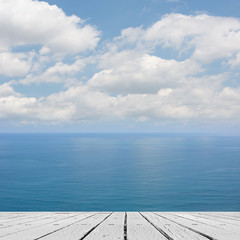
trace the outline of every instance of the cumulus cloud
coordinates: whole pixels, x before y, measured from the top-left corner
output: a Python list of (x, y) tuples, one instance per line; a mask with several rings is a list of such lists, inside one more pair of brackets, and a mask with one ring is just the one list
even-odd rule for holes
[(50, 108), (52, 112), (52, 116), (54, 116), (54, 109), (61, 109), (68, 113), (68, 117), (73, 121), (111, 119), (128, 119), (130, 118), (138, 120), (147, 119), (160, 119), (164, 120), (169, 119), (193, 119), (197, 120), (206, 119), (239, 119), (240, 115), (239, 96), (240, 88), (221, 87), (220, 85), (215, 83), (216, 79), (208, 78), (202, 80), (206, 83), (201, 86), (195, 80), (186, 86), (175, 89), (165, 88), (154, 94), (133, 94), (110, 96), (106, 93), (93, 90), (87, 86), (81, 85), (76, 87), (72, 87), (66, 91), (51, 95), (43, 101), (45, 108)]
[[(87, 53), (84, 58), (79, 52), (95, 48), (99, 39), (99, 33), (95, 27), (86, 24), (77, 16), (68, 17), (62, 10), (55, 6), (42, 1), (20, 0), (2, 0), (0, 7), (0, 74), (15, 80), (8, 83), (3, 79), (0, 88), (0, 118), (26, 122), (66, 123), (86, 121), (102, 121), (132, 119), (138, 121), (157, 121), (162, 122), (187, 120), (195, 122), (206, 120), (225, 120), (238, 122), (240, 118), (240, 86), (236, 77), (234, 85), (230, 81), (240, 65), (240, 19), (210, 16), (205, 14), (197, 15), (170, 14), (164, 16), (158, 21), (146, 28), (141, 27), (123, 29), (120, 36), (114, 38), (92, 53)], [(57, 83), (63, 87), (64, 91), (38, 97), (29, 97), (14, 90), (17, 84), (42, 84), (42, 82)], [(26, 46), (31, 48), (34, 44), (41, 45), (34, 51), (17, 53), (14, 47), (19, 46)], [(220, 59), (219, 65), (213, 67), (210, 63)], [(165, 57), (168, 49), (176, 55)]]
[(25, 59), (29, 56), (25, 54), (16, 54), (8, 52), (3, 52), (1, 53), (0, 54), (0, 74), (7, 76), (13, 77), (18, 76), (23, 76), (27, 74), (30, 69), (31, 65), (31, 62)]
[(34, 98), (20, 97), (11, 96), (7, 96), (9, 97), (0, 97), (0, 118), (5, 119), (12, 119), (17, 121), (21, 119), (26, 119), (24, 120), (36, 118), (33, 116), (34, 112), (32, 111), (35, 105), (36, 101), (36, 99)]
[(131, 42), (135, 41), (141, 43), (141, 46), (149, 46), (154, 47), (159, 45), (165, 48), (175, 48), (180, 54), (184, 52), (190, 52), (192, 58), (197, 59), (205, 63), (208, 63), (216, 59), (229, 58), (240, 51), (239, 40), (240, 42), (240, 20), (235, 18), (211, 16), (205, 14), (193, 16), (192, 15), (174, 14), (170, 14), (163, 17), (147, 29), (139, 28), (131, 28), (123, 30), (121, 36), (117, 39), (126, 42)]
[(19, 94), (15, 92), (13, 88), (11, 87), (9, 83), (5, 83), (1, 85), (0, 86), (0, 96), (2, 97), (15, 96), (19, 96)]
[(12, 120), (13, 119), (18, 120), (19, 117), (23, 119), (28, 119), (32, 118), (31, 113), (32, 115), (32, 110), (36, 102), (36, 98), (29, 98), (22, 96), (18, 93), (11, 87), (9, 83), (5, 83), (5, 84), (0, 85), (0, 119), (8, 119)]
[(0, 30), (1, 34), (0, 41), (0, 45), (3, 50), (14, 46), (19, 46), (31, 44), (34, 45), (40, 44), (52, 51), (56, 53), (62, 53), (66, 54), (71, 53), (76, 53), (90, 49), (94, 49), (99, 41), (99, 31), (97, 31), (95, 27), (85, 24), (83, 20), (76, 16), (68, 16), (59, 8), (55, 5), (50, 5), (47, 3), (42, 1), (22, 0), (1, 0), (0, 9)]
[(229, 59), (227, 63), (233, 68), (240, 67), (240, 53), (239, 53), (237, 54), (236, 55), (236, 56), (230, 59)]
[(72, 79), (73, 76), (78, 73), (83, 71), (86, 65), (86, 61), (82, 59), (77, 59), (74, 63), (70, 64), (66, 64), (62, 62), (57, 62), (54, 66), (47, 68), (44, 72), (40, 71), (40, 73), (31, 73), (27, 75), (24, 79), (20, 79), (17, 84), (23, 84), (23, 85), (35, 83), (49, 82), (54, 83), (67, 82)]
[(184, 61), (168, 60), (163, 59), (159, 57), (153, 56), (147, 54), (143, 54), (143, 55), (136, 58), (125, 59), (122, 63), (109, 69), (105, 69), (100, 72), (95, 74), (88, 82), (88, 85), (93, 88), (99, 89), (107, 92), (114, 93), (120, 93), (124, 94), (133, 93), (150, 93), (157, 92), (163, 88), (175, 88), (187, 81), (185, 78), (202, 70), (197, 63), (189, 60)]
[(196, 80), (187, 86), (175, 89), (165, 88), (154, 94), (133, 94), (110, 96), (106, 93), (90, 89), (89, 87), (82, 85), (71, 87), (65, 91), (41, 98), (29, 98), (19, 95), (13, 96), (11, 90), (6, 86), (3, 87), (7, 93), (4, 97), (0, 97), (0, 106), (1, 118), (13, 118), (24, 119), (24, 121), (43, 121), (55, 123), (65, 122), (93, 121), (134, 119), (138, 121), (155, 120), (167, 121), (171, 119), (176, 121), (181, 120), (191, 120), (200, 121), (208, 119), (223, 120), (227, 119), (231, 121), (239, 121), (240, 117), (240, 109), (239, 105), (240, 95), (240, 88), (221, 87), (219, 84), (214, 83), (214, 79), (203, 79), (204, 85), (199, 86)]

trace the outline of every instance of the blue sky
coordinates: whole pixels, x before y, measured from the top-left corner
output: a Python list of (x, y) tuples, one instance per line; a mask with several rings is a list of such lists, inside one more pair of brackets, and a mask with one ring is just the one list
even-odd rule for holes
[(102, 1), (92, 0), (85, 1), (59, 0), (40, 1), (24, 0), (0, 0), (0, 132), (39, 132), (43, 131), (66, 132), (107, 132), (142, 132), (212, 132), (220, 134), (240, 134), (240, 88), (239, 83), (240, 71), (240, 18), (239, 14), (240, 2), (236, 0), (224, 1), (142, 0), (123, 1), (111, 0)]
[(224, 0), (204, 0), (200, 1), (184, 0), (174, 0), (170, 1), (164, 0), (134, 0), (128, 1), (108, 0), (102, 1), (92, 0), (86, 1), (82, 0), (78, 1), (68, 0), (48, 0), (48, 4), (56, 4), (64, 10), (69, 15), (75, 14), (86, 20), (90, 23), (97, 26), (103, 33), (103, 38), (111, 38), (117, 35), (119, 35), (121, 30), (130, 26), (135, 27), (142, 25), (144, 26), (148, 26), (160, 19), (162, 15), (172, 13), (172, 12), (179, 13), (188, 14), (205, 13), (216, 16), (240, 17), (239, 9), (240, 7), (240, 2), (237, 0), (232, 0), (228, 1)]

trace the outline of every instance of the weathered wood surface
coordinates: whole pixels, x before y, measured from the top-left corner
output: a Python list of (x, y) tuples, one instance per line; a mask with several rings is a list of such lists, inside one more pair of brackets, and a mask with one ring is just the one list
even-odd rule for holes
[(240, 212), (0, 212), (0, 240), (35, 240), (39, 239), (46, 240), (110, 240), (116, 240), (120, 239), (125, 240), (193, 240), (240, 240)]

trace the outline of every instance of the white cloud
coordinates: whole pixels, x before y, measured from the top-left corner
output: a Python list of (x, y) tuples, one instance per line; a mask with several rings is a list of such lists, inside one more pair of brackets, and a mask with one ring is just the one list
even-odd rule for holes
[(47, 69), (46, 73), (49, 74), (57, 74), (64, 75), (68, 74), (69, 75), (73, 75), (78, 72), (82, 71), (86, 65), (86, 64), (83, 60), (79, 59), (72, 64), (65, 64), (61, 62), (57, 62), (54, 66)]
[[(196, 122), (225, 119), (236, 122), (240, 121), (240, 89), (239, 84), (234, 87), (228, 82), (228, 78), (234, 68), (240, 66), (240, 20), (235, 18), (216, 17), (205, 15), (190, 16), (179, 14), (166, 15), (151, 26), (145, 29), (141, 27), (124, 29), (119, 37), (114, 38), (97, 51), (86, 57), (77, 56), (79, 52), (96, 47), (99, 37), (99, 33), (94, 27), (87, 25), (79, 18), (75, 16), (67, 17), (62, 10), (55, 6), (51, 6), (45, 2), (25, 0), (14, 0), (6, 1), (0, 0), (0, 63), (0, 74), (12, 77), (22, 77), (22, 79), (0, 85), (0, 118), (25, 122), (66, 123), (86, 121), (124, 120), (132, 119), (138, 121), (188, 121)], [(66, 90), (43, 97), (28, 97), (16, 92), (14, 88), (16, 83), (21, 84), (40, 84), (44, 82), (61, 83)], [(19, 53), (14, 52), (14, 46), (25, 45), (29, 48), (33, 44), (40, 44), (40, 51)], [(219, 58), (225, 63), (224, 70), (220, 67), (211, 69), (211, 65), (206, 65)], [(176, 52), (176, 58), (164, 58), (161, 54), (169, 49)], [(73, 53), (76, 55), (64, 58), (63, 54)], [(76, 78), (80, 72), (84, 80)]]
[(83, 71), (86, 65), (87, 60), (79, 59), (77, 59), (74, 63), (70, 64), (66, 64), (61, 62), (57, 62), (54, 66), (50, 67), (43, 72), (38, 73), (34, 73), (28, 74), (25, 78), (18, 81), (18, 83), (25, 85), (27, 84), (47, 82), (57, 83), (64, 82), (72, 81), (73, 76), (78, 73)]
[(180, 14), (170, 14), (165, 16), (147, 29), (139, 28), (130, 28), (123, 30), (121, 36), (116, 40), (131, 43), (134, 41), (140, 46), (154, 47), (159, 45), (165, 48), (175, 48), (179, 53), (186, 52), (192, 53), (192, 58), (197, 59), (205, 63), (208, 63), (216, 59), (229, 58), (240, 51), (240, 47), (239, 43), (240, 39), (240, 20), (236, 18), (210, 16), (205, 14), (193, 16), (191, 16)]
[(240, 51), (235, 57), (228, 60), (228, 64), (233, 68), (238, 67), (240, 67)]
[(135, 58), (132, 56), (127, 59), (125, 54), (119, 56), (117, 53), (117, 57), (110, 58), (111, 60), (119, 58), (117, 62), (122, 58), (122, 62), (111, 68), (105, 69), (94, 75), (88, 82), (88, 86), (111, 93), (121, 93), (125, 94), (132, 93), (150, 93), (157, 92), (163, 88), (175, 88), (187, 81), (185, 78), (193, 74), (199, 73), (201, 69), (197, 63), (193, 61), (186, 60), (186, 61), (167, 60), (154, 56), (144, 54)]
[[(42, 102), (42, 107), (52, 113), (47, 117), (62, 120), (67, 119), (71, 121), (94, 120), (94, 121), (110, 119), (115, 120), (132, 118), (136, 120), (151, 119), (159, 119), (163, 120), (174, 119), (195, 119), (195, 121), (200, 121), (203, 119), (240, 119), (240, 109), (239, 104), (240, 88), (236, 89), (227, 87), (223, 88), (214, 83), (214, 79), (211, 78), (207, 79), (203, 79), (204, 85), (200, 86), (197, 81), (193, 81), (187, 86), (175, 89), (163, 89), (159, 92), (155, 94), (133, 94), (110, 96), (108, 94), (93, 90), (85, 86), (70, 87), (67, 91), (51, 95)], [(57, 114), (60, 109), (66, 114), (62, 118)]]
[(30, 69), (31, 65), (31, 63), (25, 59), (29, 56), (25, 54), (16, 54), (8, 52), (3, 52), (1, 53), (0, 54), (0, 74), (7, 76), (13, 77), (16, 76), (23, 76), (27, 74)]
[(0, 119), (7, 119), (19, 121), (19, 118), (24, 119), (32, 119), (33, 115), (33, 110), (36, 102), (36, 98), (27, 98), (16, 92), (14, 90), (10, 85), (9, 83), (5, 83), (5, 84), (0, 85)]
[(99, 31), (97, 31), (95, 27), (85, 24), (83, 20), (76, 16), (66, 16), (64, 12), (55, 5), (50, 5), (47, 3), (42, 1), (22, 0), (1, 0), (0, 9), (0, 30), (1, 34), (0, 41), (0, 45), (2, 49), (9, 47), (33, 44), (40, 44), (54, 52), (59, 53), (76, 53), (90, 49), (94, 49), (99, 41)]
[(240, 117), (240, 108), (239, 104), (240, 98), (240, 88), (221, 87), (219, 84), (214, 83), (214, 79), (210, 78), (203, 79), (204, 85), (199, 86), (200, 79), (196, 80), (185, 86), (174, 89), (161, 89), (157, 94), (133, 94), (110, 96), (106, 93), (93, 90), (86, 86), (82, 85), (72, 87), (65, 91), (42, 98), (29, 98), (15, 94), (12, 89), (7, 86), (1, 86), (0, 89), (5, 89), (5, 96), (0, 96), (0, 118), (5, 118), (18, 119), (31, 122), (43, 121), (50, 123), (89, 121), (115, 120), (134, 119), (137, 121), (156, 120), (163, 121), (176, 120), (174, 121), (185, 120), (198, 121), (215, 119), (216, 120), (227, 119), (231, 121), (239, 121)]
[(34, 98), (18, 97), (13, 96), (9, 96), (7, 97), (0, 97), (0, 118), (6, 119), (8, 118), (12, 120), (13, 119), (17, 120), (22, 119), (28, 120), (26, 119), (31, 119), (35, 118), (34, 115), (34, 111), (33, 111), (36, 101), (36, 99)]
[(16, 96), (19, 96), (19, 93), (18, 95), (10, 85), (9, 83), (5, 83), (1, 85), (0, 86), (0, 97)]

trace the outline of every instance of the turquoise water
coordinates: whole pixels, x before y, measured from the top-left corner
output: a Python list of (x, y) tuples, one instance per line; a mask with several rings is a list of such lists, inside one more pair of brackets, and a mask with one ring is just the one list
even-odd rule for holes
[(240, 137), (202, 137), (198, 136), (143, 134), (0, 134), (0, 211), (136, 211), (140, 210), (157, 211), (240, 211)]

